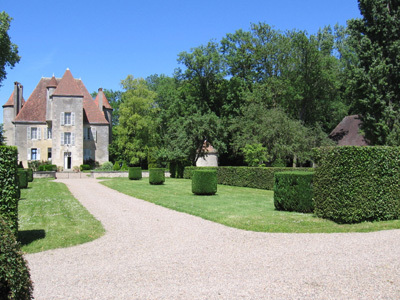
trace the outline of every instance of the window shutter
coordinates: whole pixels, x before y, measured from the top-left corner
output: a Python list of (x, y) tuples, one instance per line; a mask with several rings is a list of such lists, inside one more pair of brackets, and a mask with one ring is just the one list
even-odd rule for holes
[(73, 131), (71, 134), (71, 145), (73, 145), (74, 147), (75, 143), (75, 134)]
[(75, 124), (75, 114), (73, 111), (71, 114), (71, 125), (74, 126)]
[(39, 127), (37, 127), (37, 139), (40, 140), (41, 140), (41, 133), (42, 129)]
[(27, 139), (30, 140), (31, 140), (31, 127), (27, 127)]
[(61, 132), (61, 145), (64, 145), (64, 134), (65, 133)]
[(61, 117), (60, 115), (61, 122), (61, 126), (64, 126), (64, 112), (61, 112)]
[(38, 148), (37, 151), (37, 160), (40, 160), (40, 148)]
[(28, 161), (31, 160), (31, 148), (28, 148), (27, 151), (27, 159)]
[(92, 137), (95, 142), (97, 142), (97, 132), (96, 128), (92, 127), (91, 130)]

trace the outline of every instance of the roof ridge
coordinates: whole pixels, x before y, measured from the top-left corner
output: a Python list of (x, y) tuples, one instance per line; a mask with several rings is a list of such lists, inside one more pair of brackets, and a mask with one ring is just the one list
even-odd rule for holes
[(58, 84), (56, 89), (53, 94), (53, 96), (78, 96), (83, 97), (83, 94), (81, 90), (78, 86), (73, 76), (69, 69), (67, 69), (64, 74), (62, 78)]

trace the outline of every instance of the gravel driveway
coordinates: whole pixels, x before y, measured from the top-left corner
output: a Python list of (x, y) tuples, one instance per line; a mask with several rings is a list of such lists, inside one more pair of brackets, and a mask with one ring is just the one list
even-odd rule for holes
[(77, 199), (97, 218), (102, 222), (107, 232), (103, 237), (92, 242), (70, 248), (53, 250), (26, 255), (34, 284), (34, 294), (37, 300), (54, 299), (400, 299), (400, 230), (365, 233), (337, 234), (281, 234), (249, 232), (230, 228), (189, 215), (177, 212), (119, 193), (98, 183), (96, 179), (56, 180), (65, 183)]

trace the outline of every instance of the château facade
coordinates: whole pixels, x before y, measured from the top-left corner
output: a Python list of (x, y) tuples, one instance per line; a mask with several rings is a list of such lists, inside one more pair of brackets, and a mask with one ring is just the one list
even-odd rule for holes
[(42, 78), (26, 102), (23, 97), (23, 86), (15, 81), (13, 93), (3, 107), (3, 123), (4, 135), (7, 144), (17, 146), (19, 159), (26, 168), (29, 161), (49, 161), (67, 171), (91, 159), (101, 164), (109, 160), (108, 146), (111, 141), (112, 109), (101, 88), (94, 101), (82, 81), (73, 77), (68, 68), (62, 78)]

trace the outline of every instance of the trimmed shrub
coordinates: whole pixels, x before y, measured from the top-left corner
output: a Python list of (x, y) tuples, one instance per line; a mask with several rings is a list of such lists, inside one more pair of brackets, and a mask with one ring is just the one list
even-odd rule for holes
[(18, 183), (17, 162), (18, 152), (16, 147), (4, 146), (0, 146), (0, 212), (0, 216), (2, 216), (6, 222), (8, 222), (11, 227), (12, 231), (16, 234), (18, 231), (18, 201), (20, 197), (20, 192)]
[(33, 177), (33, 171), (30, 167), (29, 169), (27, 169), (28, 182), (33, 182), (34, 178)]
[(28, 267), (26, 262), (23, 257), (23, 253), (20, 249), (15, 236), (11, 230), (8, 223), (0, 216), (0, 299), (15, 299), (22, 300), (33, 299), (33, 288)]
[(312, 168), (277, 168), (255, 167), (186, 167), (184, 170), (184, 178), (188, 179), (192, 179), (192, 171), (199, 169), (206, 169), (217, 170), (217, 174), (218, 184), (233, 186), (256, 188), (259, 189), (273, 190), (274, 184), (274, 175), (276, 172), (291, 171), (312, 171)]
[(317, 166), (314, 179), (314, 188), (315, 212), (317, 216), (333, 220), (338, 223), (356, 223), (366, 221), (374, 221), (398, 219), (400, 212), (400, 147), (384, 147), (380, 146), (368, 147), (346, 146), (342, 147), (326, 147), (314, 149), (314, 155)]
[(18, 176), (19, 188), (22, 189), (27, 188), (28, 186), (28, 171), (24, 169), (18, 169)]
[(87, 164), (84, 164), (80, 165), (80, 171), (91, 170), (91, 166)]
[(314, 209), (313, 194), (313, 178), (314, 172), (305, 172), (292, 171), (288, 172), (281, 172), (275, 173), (274, 198), (274, 205), (277, 210), (294, 211), (304, 213), (312, 213)]
[(129, 167), (128, 170), (128, 176), (130, 180), (140, 180), (142, 177), (142, 171), (141, 167)]
[(165, 173), (163, 168), (152, 168), (150, 169), (149, 170), (149, 183), (153, 185), (160, 185), (164, 183), (165, 181)]
[(113, 166), (112, 170), (117, 171), (121, 170), (120, 169), (120, 162), (118, 161), (116, 161)]
[(46, 165), (41, 165), (38, 167), (38, 171), (46, 171)]
[(124, 161), (122, 164), (121, 169), (120, 167), (120, 171), (128, 171), (128, 167), (126, 162)]
[(176, 178), (182, 178), (184, 177), (185, 163), (182, 161), (181, 161), (177, 163), (176, 170)]
[(57, 171), (57, 166), (53, 164), (47, 164), (49, 165), (45, 165), (45, 171)]
[(104, 171), (111, 171), (113, 170), (113, 166), (112, 162), (106, 162), (104, 163), (98, 168), (95, 170)]
[(196, 194), (197, 195), (212, 195), (216, 194), (217, 190), (217, 174), (216, 170), (197, 170), (193, 172), (192, 183), (192, 193)]

